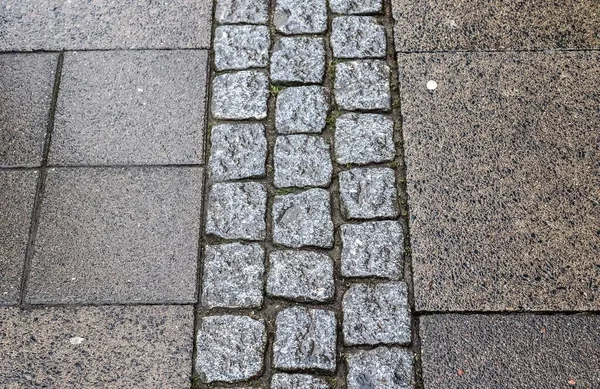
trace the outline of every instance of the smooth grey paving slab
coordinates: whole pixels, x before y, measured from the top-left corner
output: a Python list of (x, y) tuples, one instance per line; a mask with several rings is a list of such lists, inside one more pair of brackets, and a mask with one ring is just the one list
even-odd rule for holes
[(273, 47), (272, 51), (270, 67), (270, 77), (272, 82), (277, 83), (322, 83), (325, 71), (325, 51), (323, 38), (317, 37), (282, 37), (277, 39)]
[(307, 34), (324, 33), (327, 28), (327, 5), (326, 0), (276, 0), (273, 21), (277, 31), (286, 34)]
[(378, 13), (382, 11), (383, 4), (383, 0), (330, 0), (329, 4), (332, 12), (342, 14), (361, 14)]
[(228, 26), (220, 26), (215, 29), (214, 48), (215, 54), (214, 61), (216, 70), (242, 69), (267, 66), (269, 53), (270, 41), (269, 29), (265, 26), (241, 25), (232, 25)]
[(242, 71), (218, 75), (214, 78), (212, 86), (212, 93), (211, 112), (215, 119), (230, 119), (234, 120), (253, 119), (259, 120), (267, 117), (267, 103), (269, 94), (268, 85), (268, 79), (266, 74), (262, 72), (253, 70), (255, 71)]
[(275, 186), (279, 188), (288, 187), (328, 186), (331, 182), (332, 170), (333, 170), (329, 148), (329, 144), (322, 137), (307, 135), (290, 135), (286, 136), (278, 136), (275, 142), (274, 153), (274, 169), (275, 169), (273, 181)]
[(376, 18), (368, 16), (342, 16), (333, 18), (332, 23), (331, 44), (334, 57), (339, 58), (385, 58), (386, 54), (386, 39), (384, 27), (378, 22)]
[(347, 389), (409, 389), (414, 388), (413, 355), (408, 349), (380, 347), (370, 350), (359, 350), (349, 353), (346, 358), (348, 368), (347, 379)]
[(295, 374), (277, 373), (272, 376), (270, 389), (329, 389), (330, 387), (324, 379), (305, 374)]
[(196, 274), (198, 239), (200, 224), (203, 170), (199, 168), (165, 167), (161, 168), (56, 168), (48, 171), (26, 295), (26, 301), (33, 304), (52, 303), (149, 303), (168, 302), (191, 303), (196, 302)]
[(320, 86), (303, 86), (299, 87), (289, 87), (282, 90), (277, 94), (275, 120), (277, 132), (281, 134), (304, 133), (321, 133), (324, 129), (326, 125), (327, 114), (329, 109), (329, 98), (327, 90)]
[(207, 51), (154, 51), (69, 52), (65, 55), (49, 159), (49, 163), (55, 165), (198, 164), (203, 162), (203, 121), (205, 110), (205, 95)]
[(24, 266), (35, 195), (38, 175), (38, 171), (0, 171), (0, 270), (0, 305), (9, 304), (15, 304), (19, 303), (23, 266)]
[(210, 48), (210, 40), (212, 9), (212, 2), (203, 0), (176, 0), (169, 2), (158, 2), (151, 0), (141, 0), (133, 2), (115, 2), (107, 0), (89, 1), (74, 1), (50, 0), (42, 2), (35, 0), (8, 0), (0, 7), (3, 23), (3, 32), (0, 36), (0, 51), (63, 50), (93, 50), (154, 48), (159, 49), (188, 48)]
[(219, 23), (224, 24), (237, 23), (260, 24), (266, 24), (268, 20), (269, 0), (216, 0), (215, 19)]
[(0, 110), (0, 166), (40, 166), (42, 162), (42, 154), (50, 110), (58, 55), (54, 54), (24, 54), (6, 54), (0, 55), (0, 96), (2, 96), (2, 104)]
[(388, 66), (384, 60), (355, 60), (335, 64), (334, 94), (336, 102), (341, 109), (348, 110), (389, 110), (391, 106), (390, 81), (390, 71)]
[[(399, 55), (400, 78), (411, 229), (411, 238), (416, 304), (418, 310), (584, 310), (600, 308), (600, 270), (598, 266), (600, 211), (597, 204), (600, 182), (598, 146), (600, 139), (599, 97), (595, 85), (600, 84), (600, 54), (596, 52), (526, 52), (522, 53), (478, 53)], [(429, 90), (426, 83), (436, 80), (438, 89)]]
[(394, 122), (390, 116), (378, 114), (364, 114), (348, 113), (342, 115), (336, 119), (335, 127), (334, 142), (336, 159), (338, 163), (343, 164), (351, 163), (360, 164), (378, 163), (392, 160), (395, 156), (395, 146), (393, 137), (394, 127)]
[(444, 314), (420, 316), (420, 327), (423, 377), (426, 388), (455, 388), (478, 387), (483, 384), (487, 387), (554, 388), (593, 388), (600, 387), (600, 376), (597, 371), (600, 364), (600, 315), (539, 315), (525, 314), (503, 315), (470, 315)]
[(2, 354), (0, 361), (0, 387), (10, 389), (41, 387), (56, 388), (129, 388), (135, 387), (152, 388), (189, 388), (192, 363), (194, 315), (193, 306), (104, 306), (100, 307), (59, 307), (22, 310), (15, 308), (0, 308), (0, 347)]

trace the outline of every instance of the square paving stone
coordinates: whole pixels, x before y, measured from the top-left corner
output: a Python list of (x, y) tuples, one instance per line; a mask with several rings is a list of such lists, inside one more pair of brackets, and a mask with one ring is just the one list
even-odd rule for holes
[[(600, 188), (598, 95), (596, 85), (600, 84), (600, 52), (526, 52), (520, 53), (477, 53), (400, 55), (400, 78), (407, 174), (416, 305), (418, 310), (494, 311), (517, 310), (600, 310), (600, 270), (598, 266), (600, 211), (597, 200)], [(428, 91), (426, 84), (431, 80), (437, 80), (437, 89)]]
[(288, 187), (327, 186), (331, 183), (332, 167), (329, 145), (324, 139), (318, 136), (302, 135), (291, 135), (287, 136), (278, 136), (275, 143), (274, 154), (274, 185), (279, 188)]
[(216, 21), (222, 24), (237, 23), (260, 24), (266, 24), (268, 21), (268, 14), (269, 4), (268, 0), (217, 0), (216, 4), (215, 17)]
[(330, 8), (333, 13), (344, 14), (361, 14), (378, 13), (382, 12), (383, 3), (382, 0), (330, 0)]
[(347, 385), (348, 389), (362, 389), (366, 388), (375, 389), (409, 389), (414, 388), (415, 382), (413, 368), (413, 355), (409, 350), (397, 348), (393, 348), (379, 347), (372, 350), (361, 350), (348, 354), (347, 359), (348, 370), (347, 379)]
[(389, 80), (390, 72), (388, 65), (382, 60), (359, 60), (340, 63), (336, 65), (334, 88), (334, 94), (338, 107), (345, 110), (389, 110), (391, 106), (391, 100)]
[(387, 168), (357, 168), (339, 173), (340, 192), (342, 211), (344, 215), (347, 219), (370, 219), (380, 217), (396, 217), (399, 213), (397, 201), (397, 195), (395, 183), (395, 173), (393, 169)]
[(25, 261), (29, 232), (38, 176), (38, 171), (0, 171), (0, 219), (0, 305), (19, 303), (23, 268)]
[(0, 59), (0, 96), (2, 96), (2, 106), (0, 110), (0, 166), (40, 166), (42, 161), (42, 155), (51, 104), (58, 54), (1, 54)]
[(196, 369), (202, 382), (213, 382), (217, 381), (228, 382), (245, 381), (260, 374), (263, 368), (263, 361), (267, 338), (264, 321), (244, 316), (222, 315), (224, 316), (211, 316), (202, 318), (197, 336), (197, 346)]
[(260, 124), (243, 124), (223, 124), (215, 126), (211, 128), (211, 152), (209, 160), (209, 175), (212, 181), (221, 181), (255, 177), (261, 177), (265, 175), (265, 165), (267, 154), (267, 142), (264, 125)]
[(157, 388), (189, 388), (193, 343), (193, 330), (194, 322), (192, 306), (103, 306), (99, 307), (58, 307), (23, 310), (16, 308), (0, 308), (0, 347), (2, 354), (0, 361), (0, 388)]
[(324, 33), (327, 28), (327, 7), (326, 0), (305, 0), (301, 1), (295, 0), (276, 0), (273, 22), (277, 31), (287, 35), (295, 34)]
[(600, 315), (539, 315), (525, 314), (503, 315), (469, 315), (445, 314), (420, 316), (420, 333), (422, 340), (422, 365), (425, 387), (440, 388), (456, 388), (477, 387), (484, 383), (486, 387), (535, 388), (600, 388), (600, 376), (597, 371), (600, 364)]
[(203, 162), (203, 128), (207, 51), (187, 51), (122, 51), (100, 52), (70, 52), (65, 55), (49, 159), (49, 163), (55, 165), (198, 164)]
[(262, 247), (257, 244), (246, 245), (237, 243), (217, 245), (209, 245), (205, 246), (203, 277), (202, 282), (202, 303), (205, 307), (246, 308), (261, 307), (263, 300), (263, 278), (265, 271), (264, 259), (265, 255)]
[(402, 282), (371, 284), (353, 284), (344, 295), (342, 304), (344, 341), (346, 345), (408, 344), (411, 340), (411, 322), (409, 310), (407, 286)]
[(204, 0), (175, 0), (168, 2), (157, 2), (153, 0), (122, 1), (77, 1), (49, 0), (41, 2), (36, 0), (6, 0), (2, 6), (3, 33), (0, 37), (0, 51), (65, 50), (155, 49), (171, 49), (210, 48), (210, 40), (212, 9), (212, 2)]
[(323, 189), (312, 189), (295, 194), (281, 195), (275, 197), (273, 207), (273, 218), (274, 224), (273, 239), (275, 243), (295, 248), (310, 246), (329, 248), (333, 246), (333, 235), (334, 229), (331, 216), (330, 197), (329, 192)]
[(206, 232), (226, 239), (262, 240), (265, 236), (266, 226), (265, 219), (266, 215), (267, 193), (264, 185), (254, 182), (242, 182), (240, 183), (217, 183), (212, 185), (209, 194), (206, 228)]
[(304, 133), (321, 133), (324, 129), (326, 125), (327, 113), (329, 109), (329, 99), (326, 89), (320, 86), (302, 86), (285, 88), (277, 94), (276, 115), (275, 119), (277, 132), (281, 134)]
[(26, 295), (27, 302), (35, 304), (48, 303), (150, 303), (165, 302), (192, 303), (196, 301), (196, 272), (203, 171), (199, 168), (61, 168), (48, 171)]
[(345, 16), (333, 18), (332, 25), (331, 44), (334, 57), (341, 58), (385, 58), (386, 54), (386, 39), (384, 27), (378, 22), (376, 18), (368, 16)]
[(394, 123), (391, 117), (385, 115), (375, 114), (364, 114), (346, 113), (337, 118), (335, 125), (335, 133), (334, 137), (335, 151), (337, 162), (344, 165), (348, 163), (361, 164), (377, 163), (391, 161), (395, 156), (395, 145), (393, 137), (394, 127)]
[(398, 280), (403, 274), (403, 263), (404, 243), (403, 230), (399, 221), (377, 221), (357, 224), (345, 224), (340, 227), (342, 242), (341, 265), (341, 272), (344, 277), (367, 277), (372, 276)]
[(273, 389), (329, 389), (330, 387), (325, 380), (306, 374), (293, 374), (277, 373), (273, 375), (270, 388)]
[(216, 28), (214, 41), (215, 61), (216, 70), (241, 69), (267, 66), (270, 43), (270, 36), (269, 29), (265, 26), (237, 25), (231, 26), (221, 26)]
[(287, 298), (300, 301), (326, 301), (333, 298), (335, 289), (333, 261), (328, 255), (307, 251), (290, 251), (274, 251), (270, 253), (269, 258), (270, 266), (267, 281), (267, 294), (274, 296)]
[(229, 73), (216, 76), (213, 81), (212, 90), (213, 95), (212, 98), (211, 111), (215, 119), (231, 119), (235, 120), (250, 119), (254, 119), (258, 120), (266, 118), (267, 114), (267, 102), (269, 94), (268, 87), (268, 80), (265, 73), (258, 71), (241, 71), (239, 72)]
[(271, 57), (270, 74), (272, 83), (322, 83), (325, 71), (325, 51), (323, 38), (313, 37), (281, 37), (275, 43)]
[(278, 369), (289, 370), (299, 370), (314, 369), (333, 372), (336, 367), (336, 324), (335, 313), (331, 311), (318, 309), (308, 309), (301, 307), (294, 307), (278, 312), (276, 320), (276, 332), (273, 347), (273, 366)]

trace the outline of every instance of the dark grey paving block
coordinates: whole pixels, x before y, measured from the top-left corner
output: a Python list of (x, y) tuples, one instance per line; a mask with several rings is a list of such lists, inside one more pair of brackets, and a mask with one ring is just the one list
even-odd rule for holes
[(50, 169), (48, 173), (26, 297), (29, 303), (59, 303), (196, 302), (196, 288), (197, 241), (199, 236), (203, 169), (166, 167), (162, 168), (123, 168), (115, 169), (70, 168)]
[(61, 50), (155, 48), (209, 48), (210, 40), (212, 9), (212, 1), (200, 0), (176, 0), (168, 2), (158, 2), (151, 0), (141, 0), (133, 2), (93, 1), (74, 1), (52, 0), (41, 2), (34, 0), (6, 0), (1, 7), (3, 28), (0, 37), (0, 51)]
[(193, 306), (104, 306), (96, 307), (44, 308), (23, 311), (17, 308), (0, 309), (0, 346), (2, 353), (0, 360), (0, 386), (4, 388), (131, 388), (135, 387), (152, 388), (189, 388), (193, 346)]
[(423, 374), (425, 387), (436, 388), (461, 388), (478, 387), (527, 388), (600, 388), (600, 376), (597, 371), (600, 364), (600, 315), (535, 315), (527, 314), (503, 315), (466, 315), (446, 314), (421, 317), (420, 322)]
[(202, 163), (203, 129), (207, 55), (206, 51), (126, 51), (104, 52), (77, 52), (65, 54), (63, 69), (49, 160), (49, 164), (64, 165), (174, 164), (193, 164)]
[(51, 102), (58, 56), (54, 54), (2, 54), (0, 58), (0, 94), (2, 101), (0, 108), (0, 166), (41, 166), (43, 148)]
[[(600, 189), (600, 171), (598, 150), (600, 121), (598, 110), (600, 103), (596, 85), (600, 84), (600, 52), (528, 52), (524, 53), (476, 53), (399, 55), (404, 130), (416, 304), (418, 310), (583, 310), (600, 308), (600, 270), (598, 266), (600, 211), (597, 200)], [(431, 80), (437, 80), (437, 89), (428, 91), (426, 84)]]
[(38, 171), (0, 171), (0, 305), (19, 303), (22, 271), (25, 261), (26, 252), (37, 181)]
[(427, 0), (423, 1), (405, 0), (392, 0), (393, 17), (396, 21), (395, 30), (396, 50), (404, 52), (411, 51), (456, 50), (531, 50), (535, 49), (600, 48), (600, 2), (571, 0), (553, 1), (499, 1), (481, 2), (477, 0), (458, 1), (450, 0)]

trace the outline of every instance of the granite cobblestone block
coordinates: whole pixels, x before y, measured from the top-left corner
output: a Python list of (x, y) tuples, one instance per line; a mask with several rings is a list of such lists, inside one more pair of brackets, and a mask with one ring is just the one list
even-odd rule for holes
[(227, 25), (218, 27), (215, 29), (214, 48), (214, 59), (215, 67), (218, 71), (236, 69), (243, 69), (267, 66), (270, 42), (269, 29), (265, 26), (241, 25)]
[(331, 181), (332, 171), (332, 165), (328, 143), (323, 138), (316, 136), (302, 135), (277, 136), (274, 149), (274, 165), (275, 169), (274, 178), (274, 185), (279, 188), (290, 187), (328, 186)]
[(268, 21), (268, 14), (269, 4), (268, 0), (216, 0), (215, 19), (218, 23), (223, 24), (248, 23), (249, 24), (266, 24)]
[(382, 0), (330, 0), (330, 8), (333, 13), (344, 14), (363, 14), (378, 13), (382, 12), (383, 3)]
[(275, 8), (273, 21), (278, 32), (289, 35), (295, 34), (324, 33), (327, 28), (327, 5), (326, 0), (305, 0), (301, 1), (295, 0), (277, 0)]
[(392, 118), (390, 116), (378, 114), (366, 114), (346, 113), (337, 118), (335, 126), (335, 151), (337, 162), (344, 165), (348, 163), (361, 164), (378, 163), (390, 161), (395, 157), (395, 145), (393, 137), (394, 125)]
[(339, 174), (341, 205), (342, 211), (345, 217), (349, 219), (370, 219), (380, 217), (396, 217), (399, 213), (397, 201), (397, 195), (395, 183), (395, 173), (393, 169), (387, 168), (356, 168), (350, 170), (344, 171)]
[(385, 30), (383, 26), (379, 24), (376, 18), (368, 16), (344, 16), (334, 18), (332, 24), (331, 45), (334, 57), (339, 58), (385, 58), (386, 54), (386, 41)]
[(414, 387), (413, 356), (408, 349), (380, 347), (372, 350), (361, 350), (350, 353), (347, 356), (348, 373), (347, 374), (347, 389), (410, 389)]
[(326, 125), (327, 114), (329, 107), (327, 92), (322, 86), (302, 86), (300, 87), (292, 87), (286, 88), (279, 92), (277, 96), (276, 109), (276, 126), (277, 132), (281, 134), (304, 133), (321, 133)]
[(339, 108), (347, 110), (389, 110), (391, 107), (391, 98), (389, 81), (390, 77), (390, 71), (388, 65), (382, 60), (356, 60), (337, 64), (335, 70), (334, 95)]
[(295, 374), (277, 373), (273, 375), (271, 382), (271, 389), (329, 389), (330, 387), (325, 380), (306, 374)]
[(281, 37), (276, 42), (274, 46), (271, 58), (270, 73), (271, 81), (275, 83), (302, 83), (306, 84), (319, 83), (323, 81), (325, 70), (325, 51), (323, 38), (313, 37)]
[(266, 74), (260, 71), (251, 70), (222, 74), (215, 77), (213, 81), (212, 90), (213, 94), (212, 99), (211, 110), (214, 118), (219, 119), (229, 119), (233, 120), (254, 119), (258, 120), (266, 118), (267, 114), (267, 102), (269, 94), (268, 87), (268, 80)]

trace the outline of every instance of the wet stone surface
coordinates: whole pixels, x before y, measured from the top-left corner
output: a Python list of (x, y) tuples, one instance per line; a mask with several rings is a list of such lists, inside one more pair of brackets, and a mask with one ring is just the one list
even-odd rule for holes
[(346, 14), (362, 14), (377, 13), (382, 12), (383, 3), (382, 0), (330, 0), (330, 8), (333, 13)]
[(327, 113), (329, 108), (328, 97), (325, 88), (318, 86), (286, 87), (277, 94), (276, 113), (276, 126), (277, 132), (281, 134), (304, 133), (321, 133), (325, 127), (326, 123)]
[(347, 389), (363, 389), (367, 388), (380, 389), (410, 389), (414, 387), (413, 368), (413, 355), (408, 349), (380, 347), (367, 351), (361, 350), (350, 353), (347, 357), (348, 372), (347, 377)]
[(316, 136), (302, 135), (277, 136), (274, 151), (274, 164), (275, 168), (274, 179), (274, 185), (279, 188), (288, 187), (328, 186), (331, 180), (332, 170), (332, 164), (328, 144), (323, 138)]
[(275, 83), (320, 83), (323, 81), (325, 69), (325, 55), (324, 42), (322, 38), (308, 37), (281, 37), (276, 41), (271, 58), (270, 73), (271, 81)]
[(265, 26), (235, 25), (230, 26), (221, 26), (215, 29), (214, 48), (215, 55), (214, 60), (215, 66), (218, 71), (232, 69), (243, 69), (257, 67), (266, 67), (268, 62), (268, 53), (270, 44), (269, 29)]
[(395, 184), (395, 171), (389, 168), (357, 168), (339, 173), (340, 192), (342, 211), (346, 218), (351, 219), (367, 219), (381, 217), (393, 217), (397, 216), (399, 212), (397, 202), (397, 196)]
[(329, 389), (330, 387), (325, 380), (306, 374), (293, 374), (277, 373), (273, 375), (271, 382), (271, 389)]
[(266, 24), (268, 20), (268, 12), (269, 4), (268, 0), (216, 0), (215, 18), (217, 22), (222, 24), (237, 23), (260, 24)]
[(336, 65), (335, 75), (334, 92), (335, 99), (339, 107), (346, 110), (389, 110), (391, 106), (391, 98), (389, 81), (390, 71), (384, 60), (357, 60), (340, 63)]
[(267, 116), (268, 80), (266, 74), (258, 71), (241, 71), (232, 73), (223, 74), (215, 77), (212, 88), (213, 94), (212, 99), (211, 110), (215, 119), (232, 119), (236, 120), (249, 119), (263, 119)]
[(386, 54), (386, 41), (385, 30), (383, 26), (379, 24), (376, 18), (368, 16), (345, 16), (334, 18), (332, 24), (331, 44), (334, 57), (341, 58), (385, 58)]
[(273, 21), (277, 31), (287, 35), (313, 33), (324, 33), (327, 28), (327, 7), (326, 0), (306, 0), (302, 1), (294, 0), (278, 0), (276, 3)]
[(348, 163), (361, 164), (378, 163), (392, 160), (395, 156), (395, 146), (393, 138), (394, 124), (392, 118), (386, 115), (374, 114), (361, 114), (350, 113), (344, 114), (337, 118), (335, 130), (335, 154), (338, 163), (344, 164)]

